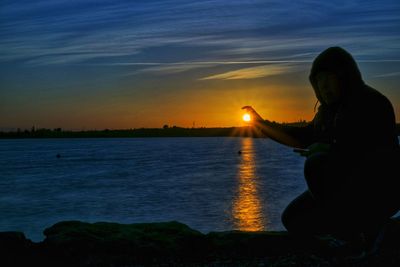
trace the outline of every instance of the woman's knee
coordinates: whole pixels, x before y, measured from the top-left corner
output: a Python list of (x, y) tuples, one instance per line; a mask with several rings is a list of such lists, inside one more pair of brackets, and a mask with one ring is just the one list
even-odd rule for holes
[(292, 217), (292, 212), (289, 204), (285, 209), (282, 214), (281, 216), (281, 220), (284, 227), (289, 231), (290, 228), (292, 228), (291, 225), (294, 219)]
[(307, 191), (302, 194), (295, 199), (286, 207), (281, 216), (282, 223), (286, 229), (290, 232), (305, 232), (306, 228), (310, 226), (308, 222), (314, 220), (310, 217), (313, 217), (315, 212), (315, 204), (313, 199), (310, 193)]

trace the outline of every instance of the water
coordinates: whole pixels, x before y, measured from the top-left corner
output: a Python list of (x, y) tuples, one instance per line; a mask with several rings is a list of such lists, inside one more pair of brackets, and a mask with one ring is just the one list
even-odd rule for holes
[(90, 139), (38, 139), (0, 140), (0, 231), (23, 231), (27, 237), (35, 241), (43, 240), (42, 231), (56, 222), (64, 220), (79, 220), (91, 222), (108, 221), (123, 223), (153, 222), (177, 220), (203, 232), (238, 229), (243, 230), (283, 230), (280, 220), (281, 212), (292, 199), (306, 188), (302, 172), (304, 160), (290, 149), (267, 139), (237, 138), (223, 137), (219, 138), (132, 138)]

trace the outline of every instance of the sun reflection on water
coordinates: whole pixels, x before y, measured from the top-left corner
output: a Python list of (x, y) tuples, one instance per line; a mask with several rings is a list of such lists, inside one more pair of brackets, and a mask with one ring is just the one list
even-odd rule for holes
[(232, 212), (235, 229), (246, 231), (260, 231), (265, 230), (264, 218), (262, 210), (262, 206), (258, 190), (257, 180), (259, 179), (256, 174), (255, 156), (254, 149), (254, 138), (242, 138), (241, 161), (238, 170), (238, 189), (232, 205), (233, 209)]

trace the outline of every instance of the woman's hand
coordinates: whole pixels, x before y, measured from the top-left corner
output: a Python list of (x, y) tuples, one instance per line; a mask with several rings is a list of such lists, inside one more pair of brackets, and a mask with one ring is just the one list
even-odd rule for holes
[(245, 106), (241, 108), (245, 110), (245, 111), (249, 113), (253, 121), (256, 122), (264, 121), (262, 117), (250, 106)]
[(308, 157), (316, 153), (324, 153), (329, 152), (330, 149), (330, 145), (325, 143), (315, 143), (311, 145), (306, 149), (294, 149), (294, 152), (296, 152), (300, 153), (301, 156)]

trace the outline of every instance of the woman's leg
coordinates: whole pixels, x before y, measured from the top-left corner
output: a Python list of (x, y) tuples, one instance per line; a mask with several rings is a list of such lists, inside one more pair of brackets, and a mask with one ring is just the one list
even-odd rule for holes
[(282, 215), (282, 222), (286, 229), (291, 233), (302, 235), (318, 234), (326, 232), (327, 228), (326, 222), (324, 218), (325, 216), (324, 212), (322, 208), (315, 200), (309, 191), (307, 190), (295, 199), (287, 206)]
[[(368, 172), (364, 168), (357, 172), (354, 170), (351, 172), (340, 164), (335, 164), (327, 153), (318, 153), (311, 156), (306, 160), (304, 172), (309, 190), (305, 192), (292, 201), (285, 210), (282, 215), (282, 222), (289, 232), (300, 234), (321, 234), (326, 233), (343, 236), (350, 235), (356, 233), (372, 231), (373, 233), (375, 228), (379, 229), (383, 223), (398, 210), (397, 202), (391, 199), (390, 196), (395, 195), (388, 189), (379, 184), (383, 182), (384, 178), (376, 179), (382, 176), (368, 168)], [(369, 189), (365, 184), (369, 180), (373, 181)], [(387, 171), (385, 177), (391, 175)], [(391, 185), (391, 181), (386, 183)], [(348, 182), (353, 180), (355, 183)], [(399, 187), (393, 186), (392, 189)]]

